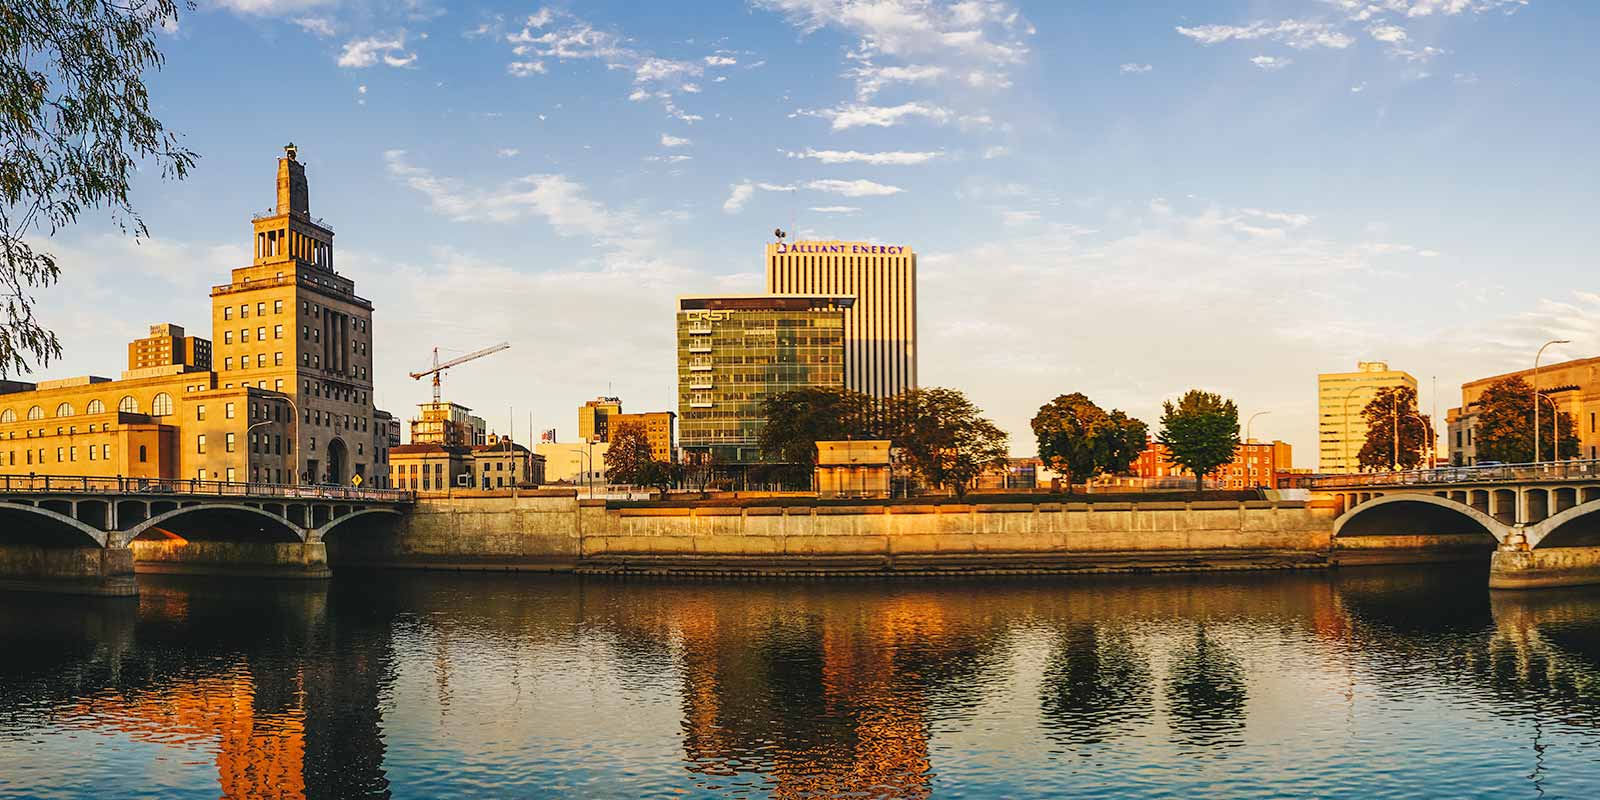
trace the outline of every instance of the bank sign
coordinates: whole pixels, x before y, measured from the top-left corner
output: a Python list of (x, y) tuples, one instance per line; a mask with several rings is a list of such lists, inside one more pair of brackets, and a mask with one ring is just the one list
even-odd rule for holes
[(777, 242), (776, 247), (776, 254), (838, 254), (861, 255), (904, 255), (906, 246), (876, 245), (860, 243), (832, 243), (798, 242), (793, 243)]

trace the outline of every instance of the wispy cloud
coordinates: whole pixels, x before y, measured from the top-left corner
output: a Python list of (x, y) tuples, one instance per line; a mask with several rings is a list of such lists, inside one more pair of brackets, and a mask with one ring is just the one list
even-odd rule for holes
[(858, 207), (852, 206), (818, 206), (807, 209), (813, 212), (827, 214), (853, 214), (862, 210)]
[(321, 37), (329, 37), (335, 34), (335, 26), (330, 19), (323, 17), (302, 17), (292, 20), (293, 24), (308, 32)]
[[(723, 205), (723, 210), (728, 213), (738, 213), (754, 196), (757, 191), (786, 193), (804, 190), (835, 194), (847, 197), (868, 197), (887, 196), (902, 193), (905, 189), (868, 180), (817, 179), (796, 184), (778, 184), (762, 182), (745, 181), (730, 186), (730, 193)], [(836, 206), (823, 208), (845, 208)]]
[(943, 156), (943, 151), (899, 151), (869, 152), (829, 150), (816, 150), (809, 147), (802, 151), (790, 151), (785, 154), (790, 158), (805, 159), (813, 159), (825, 164), (863, 163), (873, 165), (914, 165), (923, 164)]
[(1119, 71), (1123, 74), (1144, 74), (1153, 71), (1153, 66), (1149, 64), (1133, 63), (1125, 63), (1120, 66)]
[(963, 115), (944, 107), (923, 102), (914, 101), (892, 106), (876, 106), (860, 104), (844, 104), (837, 107), (813, 110), (805, 109), (794, 112), (790, 116), (811, 116), (829, 120), (832, 129), (838, 131), (861, 127), (892, 127), (912, 119), (924, 119), (939, 125), (954, 121), (970, 125), (986, 126), (993, 122), (988, 116), (975, 114)]
[(1191, 27), (1180, 26), (1176, 28), (1178, 33), (1206, 45), (1212, 45), (1230, 41), (1268, 40), (1281, 42), (1293, 48), (1306, 49), (1317, 47), (1340, 49), (1346, 48), (1355, 43), (1355, 38), (1343, 32), (1334, 24), (1307, 20), (1285, 20), (1275, 23), (1257, 22), (1246, 25), (1230, 25), (1214, 24)]
[(1292, 59), (1284, 57), (1279, 57), (1260, 55), (1250, 59), (1251, 63), (1263, 70), (1272, 71), (1284, 68), (1293, 63)]
[(392, 35), (383, 35), (351, 40), (343, 46), (343, 50), (337, 61), (338, 67), (358, 69), (371, 67), (381, 63), (391, 67), (409, 67), (417, 61), (417, 54), (406, 50), (406, 32), (402, 30)]
[(666, 147), (681, 147), (690, 145), (693, 142), (687, 138), (673, 136), (666, 133), (662, 133), (660, 139), (661, 146)]

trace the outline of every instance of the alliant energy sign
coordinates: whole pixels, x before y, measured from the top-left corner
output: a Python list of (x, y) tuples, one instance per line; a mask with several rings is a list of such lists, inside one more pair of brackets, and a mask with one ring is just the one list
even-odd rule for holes
[(775, 254), (830, 254), (853, 255), (904, 255), (908, 249), (904, 246), (861, 243), (826, 242), (797, 242), (791, 243), (777, 242), (775, 246)]

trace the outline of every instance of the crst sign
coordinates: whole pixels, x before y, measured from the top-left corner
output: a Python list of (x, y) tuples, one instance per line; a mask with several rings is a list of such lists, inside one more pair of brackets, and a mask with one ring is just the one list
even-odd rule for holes
[(776, 254), (833, 254), (856, 255), (904, 255), (906, 246), (878, 245), (859, 243), (833, 243), (799, 242), (792, 243), (778, 242), (776, 246)]

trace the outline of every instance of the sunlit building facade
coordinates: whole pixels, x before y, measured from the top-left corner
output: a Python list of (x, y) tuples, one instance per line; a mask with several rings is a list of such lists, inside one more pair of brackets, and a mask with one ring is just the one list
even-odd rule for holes
[(1405, 371), (1391, 370), (1385, 361), (1359, 362), (1355, 372), (1318, 374), (1319, 453), (1318, 472), (1326, 474), (1346, 473), (1359, 471), (1359, 453), (1366, 439), (1366, 424), (1361, 415), (1362, 411), (1380, 389), (1406, 387), (1416, 390), (1416, 379)]
[(802, 387), (842, 388), (845, 384), (845, 312), (854, 304), (854, 297), (839, 295), (776, 295), (680, 297), (676, 318), (680, 444), (685, 453), (703, 454), (724, 465), (760, 463), (759, 441), (764, 424), (761, 407), (768, 397)]

